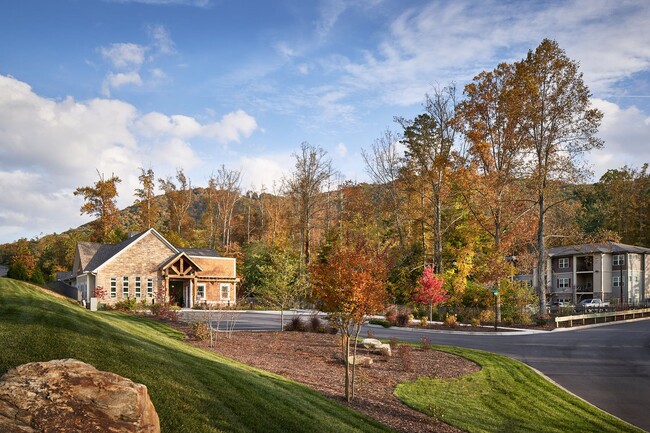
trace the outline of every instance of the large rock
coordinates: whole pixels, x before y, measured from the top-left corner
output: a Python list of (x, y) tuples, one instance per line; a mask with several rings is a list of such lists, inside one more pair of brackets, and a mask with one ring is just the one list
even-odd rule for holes
[(382, 355), (382, 356), (386, 356), (390, 357), (392, 355), (390, 345), (382, 343), (380, 340), (372, 338), (365, 338), (362, 342), (363, 346), (368, 349), (372, 349), (374, 353), (378, 353)]
[(348, 364), (351, 365), (358, 365), (367, 366), (372, 365), (373, 361), (370, 357), (357, 355), (356, 357), (354, 356), (349, 356), (348, 359)]
[(160, 428), (158, 416), (150, 399), (145, 385), (135, 383), (114, 373), (101, 371), (88, 364), (72, 359), (35, 362), (22, 365), (7, 372), (0, 380), (0, 432), (7, 433), (88, 433), (92, 432), (159, 433)]
[(365, 348), (372, 349), (376, 348), (382, 345), (382, 343), (380, 340), (372, 338), (365, 338), (362, 342), (362, 344)]

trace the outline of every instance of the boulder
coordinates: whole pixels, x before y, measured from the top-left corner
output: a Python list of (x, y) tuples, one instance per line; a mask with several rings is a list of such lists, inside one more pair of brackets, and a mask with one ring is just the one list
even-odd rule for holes
[(75, 433), (100, 432), (151, 433), (160, 433), (159, 418), (150, 399), (145, 385), (135, 383), (114, 373), (101, 371), (86, 363), (72, 359), (65, 359), (24, 364), (9, 371), (0, 378), (0, 431), (7, 433)]
[(372, 365), (373, 361), (370, 357), (357, 355), (356, 357), (351, 356), (350, 355), (348, 359), (349, 361), (349, 365), (358, 365), (367, 366)]
[(372, 349), (376, 348), (382, 345), (381, 341), (377, 339), (371, 338), (365, 338), (362, 342), (362, 344), (365, 348)]
[(392, 353), (391, 348), (389, 344), (381, 344), (377, 347), (374, 348), (375, 352), (380, 354), (383, 356), (391, 357)]

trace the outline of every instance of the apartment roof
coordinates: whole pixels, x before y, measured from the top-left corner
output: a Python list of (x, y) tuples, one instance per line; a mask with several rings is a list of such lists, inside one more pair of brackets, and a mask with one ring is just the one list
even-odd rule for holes
[(601, 243), (595, 243), (569, 246), (552, 248), (547, 250), (548, 257), (561, 256), (565, 256), (585, 254), (604, 253), (645, 253), (650, 254), (650, 248), (636, 246), (612, 242), (605, 242)]

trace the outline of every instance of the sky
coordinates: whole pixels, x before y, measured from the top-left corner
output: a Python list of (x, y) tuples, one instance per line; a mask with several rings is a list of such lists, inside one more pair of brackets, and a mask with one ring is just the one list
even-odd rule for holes
[(605, 147), (588, 155), (595, 182), (606, 170), (650, 162), (650, 2), (644, 0), (491, 1), (459, 0), (309, 0), (9, 0), (0, 5), (0, 169), (0, 243), (63, 231), (91, 220), (78, 211), (84, 200), (72, 194), (77, 187), (94, 184), (99, 174), (120, 176), (118, 206), (132, 205), (140, 167), (153, 169), (158, 178), (172, 176), (182, 167), (195, 186), (205, 186), (210, 175), (222, 166), (243, 171), (242, 190), (273, 190), (294, 165), (293, 155), (304, 141), (324, 149), (343, 179), (362, 182), (368, 180), (361, 154), (387, 129), (400, 130), (393, 117), (411, 118), (422, 112), (425, 93), (454, 82), (460, 91), (481, 71), (494, 69), (498, 63), (519, 61), (545, 38), (554, 39), (579, 66), (592, 95), (592, 104), (605, 113), (599, 132)]

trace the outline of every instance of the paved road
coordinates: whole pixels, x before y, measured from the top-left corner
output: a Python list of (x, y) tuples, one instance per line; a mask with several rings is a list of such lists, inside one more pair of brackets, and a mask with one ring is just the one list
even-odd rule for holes
[[(501, 335), (470, 335), (460, 332), (452, 333), (393, 328), (386, 329), (379, 327), (365, 328), (361, 335), (367, 335), (366, 330), (371, 329), (377, 338), (396, 338), (403, 341), (420, 342), (423, 335), (428, 336), (434, 344), (443, 344), (484, 350), (506, 355), (522, 361), (543, 373), (561, 386), (608, 412), (650, 432), (650, 319), (591, 328), (520, 335), (508, 333)], [(239, 317), (237, 330), (278, 330), (280, 316), (274, 313), (246, 312)], [(286, 322), (292, 315), (285, 315)]]

